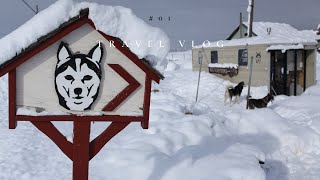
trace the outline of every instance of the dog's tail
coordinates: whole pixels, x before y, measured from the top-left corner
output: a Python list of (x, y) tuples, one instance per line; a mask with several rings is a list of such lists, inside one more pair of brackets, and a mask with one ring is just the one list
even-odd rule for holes
[(226, 97), (230, 98), (229, 88), (230, 89), (234, 88), (233, 87), (232, 85), (227, 85), (225, 91), (225, 98), (228, 98)]
[(228, 91), (228, 90), (233, 88), (233, 86), (231, 85), (227, 85), (225, 90)]

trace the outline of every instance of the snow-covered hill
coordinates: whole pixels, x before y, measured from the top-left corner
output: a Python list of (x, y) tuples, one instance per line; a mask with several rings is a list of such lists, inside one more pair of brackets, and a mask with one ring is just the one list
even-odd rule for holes
[[(320, 178), (320, 85), (309, 88), (302, 96), (294, 97), (278, 96), (269, 108), (257, 110), (245, 110), (245, 88), (240, 104), (224, 106), (223, 102), (225, 86), (231, 83), (204, 72), (201, 76), (199, 102), (195, 103), (196, 88), (198, 72), (191, 72), (191, 51), (180, 53), (171, 53), (161, 65), (166, 78), (158, 85), (154, 85), (153, 89), (160, 90), (152, 92), (151, 106), (150, 129), (142, 130), (139, 123), (133, 123), (110, 142), (90, 163), (90, 179), (95, 180), (101, 179), (120, 180), (193, 180), (197, 179), (208, 180), (286, 180), (315, 180)], [(70, 161), (49, 139), (29, 123), (19, 123), (17, 130), (8, 130), (7, 108), (7, 77), (2, 77), (0, 81), (0, 180), (14, 179), (25, 180), (70, 180), (72, 165)], [(54, 123), (68, 137), (72, 137), (72, 123)], [(105, 123), (94, 123), (92, 129), (92, 139), (99, 134), (109, 124)], [(252, 97), (263, 97), (267, 92), (267, 87), (254, 87), (252, 91)], [(264, 161), (265, 165), (260, 165), (258, 161)]]

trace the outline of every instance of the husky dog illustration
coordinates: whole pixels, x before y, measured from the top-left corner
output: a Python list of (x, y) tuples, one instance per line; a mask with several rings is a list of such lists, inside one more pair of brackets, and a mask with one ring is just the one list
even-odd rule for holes
[(98, 95), (101, 78), (102, 71), (100, 65), (103, 55), (103, 48), (100, 42), (90, 50), (89, 54), (73, 54), (69, 48), (67, 43), (61, 41), (57, 54), (57, 59), (58, 59), (55, 71), (55, 87), (59, 100), (59, 104), (68, 110), (81, 111), (91, 109), (91, 106), (96, 99)]

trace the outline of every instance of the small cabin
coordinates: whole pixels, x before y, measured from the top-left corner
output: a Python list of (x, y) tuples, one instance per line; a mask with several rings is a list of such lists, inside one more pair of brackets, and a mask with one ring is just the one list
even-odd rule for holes
[(318, 43), (316, 39), (316, 33), (312, 31), (299, 31), (288, 24), (265, 22), (253, 22), (253, 37), (247, 37), (248, 26), (246, 22), (240, 25), (223, 41), (215, 42), (194, 47), (192, 51), (193, 57), (193, 71), (198, 71), (202, 65), (202, 69), (222, 78), (230, 81), (236, 83), (243, 81), (247, 84), (249, 79), (249, 68), (251, 59), (253, 60), (252, 69), (252, 80), (251, 82), (253, 86), (268, 86), (271, 92), (277, 95), (281, 94), (288, 95), (300, 95), (310, 86), (314, 85), (316, 80), (316, 60)]

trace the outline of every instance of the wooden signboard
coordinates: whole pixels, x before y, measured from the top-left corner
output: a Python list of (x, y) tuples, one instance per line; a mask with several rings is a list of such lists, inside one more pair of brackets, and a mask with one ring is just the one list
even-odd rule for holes
[[(163, 77), (145, 61), (140, 59), (122, 44), (121, 40), (96, 30), (94, 24), (88, 17), (88, 9), (81, 12), (79, 16), (68, 21), (58, 29), (41, 38), (37, 43), (32, 45), (23, 52), (0, 66), (0, 76), (9, 73), (9, 129), (15, 129), (18, 121), (29, 121), (52, 140), (73, 163), (73, 180), (88, 180), (88, 170), (89, 162), (103, 147), (107, 142), (132, 122), (139, 122), (144, 129), (148, 128), (149, 120), (151, 85), (152, 81), (159, 82)], [(68, 141), (50, 121), (74, 121), (74, 135), (73, 142)], [(90, 126), (92, 121), (108, 121), (113, 123), (95, 139), (90, 142)]]
[(209, 72), (211, 73), (220, 74), (224, 76), (229, 75), (227, 76), (232, 77), (238, 75), (238, 68), (234, 68), (228, 67), (229, 68), (215, 67), (207, 67), (209, 68)]

